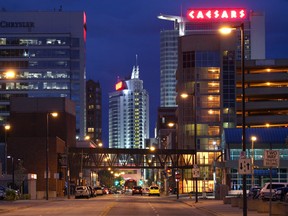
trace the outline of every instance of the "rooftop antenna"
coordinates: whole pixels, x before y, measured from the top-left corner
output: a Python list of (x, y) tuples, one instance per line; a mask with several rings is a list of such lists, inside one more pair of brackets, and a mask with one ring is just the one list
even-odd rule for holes
[(138, 56), (136, 53), (136, 64), (133, 68), (132, 72), (131, 79), (139, 79), (139, 71), (138, 60)]

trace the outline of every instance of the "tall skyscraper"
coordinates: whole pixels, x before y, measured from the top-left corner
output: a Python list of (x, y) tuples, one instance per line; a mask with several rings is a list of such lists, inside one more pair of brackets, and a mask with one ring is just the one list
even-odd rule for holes
[(2, 12), (0, 14), (1, 17), (0, 28), (0, 121), (3, 125), (9, 116), (10, 109), (9, 100), (11, 96), (40, 97), (66, 97), (75, 102), (76, 108), (76, 128), (77, 134), (80, 138), (84, 137), (86, 130), (85, 116), (86, 108), (85, 84), (86, 70), (86, 58), (85, 54), (86, 38), (86, 16), (84, 12), (65, 12), (61, 11), (43, 12), (38, 11), (30, 12)]
[(100, 83), (92, 80), (88, 80), (86, 83), (86, 129), (86, 133), (90, 138), (92, 140), (97, 144), (102, 143), (102, 93)]
[[(243, 19), (239, 20), (241, 9), (229, 9), (226, 11), (228, 17), (224, 19), (209, 18), (202, 15), (209, 11), (214, 14), (217, 10), (209, 9), (202, 10), (194, 9), (196, 10), (190, 9), (187, 13), (187, 17), (174, 16), (170, 15), (161, 15), (157, 18), (174, 22), (174, 29), (162, 30), (160, 33), (160, 107), (176, 107), (176, 72), (178, 64), (178, 41), (180, 36), (191, 34), (210, 34), (217, 31), (222, 25), (236, 25), (243, 21), (245, 25), (245, 59), (265, 59), (265, 17), (264, 13), (258, 12), (251, 12), (248, 14), (247, 10), (243, 9)], [(240, 58), (240, 33), (239, 36), (239, 44), (237, 58)], [(231, 13), (236, 13), (237, 18), (232, 18)], [(218, 11), (220, 15), (223, 10), (218, 10)]]
[(116, 85), (116, 91), (109, 94), (109, 148), (145, 148), (145, 139), (149, 138), (149, 95), (147, 91), (143, 88), (143, 81), (139, 79), (139, 66), (137, 65), (133, 67), (131, 78), (123, 81), (119, 81)]

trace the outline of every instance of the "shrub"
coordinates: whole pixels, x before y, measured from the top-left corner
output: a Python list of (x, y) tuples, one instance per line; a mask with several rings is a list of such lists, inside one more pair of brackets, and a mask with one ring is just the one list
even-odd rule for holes
[(14, 200), (18, 199), (18, 195), (15, 190), (11, 190), (10, 189), (6, 190), (6, 195), (5, 200), (11, 201)]

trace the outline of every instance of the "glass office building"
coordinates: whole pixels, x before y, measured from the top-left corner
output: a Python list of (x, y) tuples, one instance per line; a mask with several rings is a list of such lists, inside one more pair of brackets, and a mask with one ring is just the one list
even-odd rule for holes
[(85, 87), (86, 59), (85, 55), (86, 33), (86, 16), (84, 12), (72, 12), (55, 11), (51, 12), (0, 12), (1, 19), (0, 26), (0, 120), (1, 124), (5, 124), (9, 115), (10, 106), (9, 101), (10, 97), (20, 96), (29, 97), (66, 97), (72, 100), (76, 106), (76, 131), (79, 138), (83, 138), (85, 134), (85, 112), (86, 108), (85, 101)]
[[(244, 19), (240, 21), (231, 19), (212, 21), (202, 19), (201, 21), (197, 20), (193, 21), (184, 16), (160, 15), (157, 18), (164, 20), (171, 21), (175, 24), (173, 29), (163, 29), (160, 33), (160, 107), (177, 107), (176, 98), (177, 93), (176, 90), (176, 72), (178, 64), (178, 45), (180, 36), (192, 34), (209, 34), (217, 32), (220, 27), (224, 25), (230, 25), (234, 26), (244, 22), (245, 26), (245, 59), (265, 59), (265, 15), (261, 12), (250, 11), (249, 14), (247, 13)], [(239, 44), (236, 58), (240, 60), (240, 33), (239, 36)]]

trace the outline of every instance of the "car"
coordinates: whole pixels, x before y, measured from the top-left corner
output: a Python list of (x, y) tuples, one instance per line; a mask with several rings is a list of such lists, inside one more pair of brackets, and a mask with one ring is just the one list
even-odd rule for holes
[(275, 189), (274, 195), (273, 196), (273, 200), (285, 201), (285, 198), (288, 191), (288, 187), (283, 187)]
[(90, 192), (90, 197), (95, 197), (96, 195), (94, 192), (93, 188), (91, 186), (87, 186), (88, 188), (89, 194)]
[(103, 189), (103, 194), (109, 194), (109, 189), (106, 187), (101, 188)]
[[(270, 195), (272, 199), (275, 192), (275, 189), (283, 187), (287, 187), (288, 185), (288, 183), (282, 182), (272, 182), (272, 186), (270, 187), (270, 183), (265, 183), (264, 185), (261, 189), (259, 194), (259, 198), (263, 199), (261, 200), (266, 200), (270, 199)], [(272, 194), (270, 194), (270, 188), (271, 188)]]
[(76, 186), (75, 191), (75, 199), (83, 197), (90, 198), (91, 195), (88, 187), (86, 186)]
[(132, 195), (136, 194), (140, 194), (142, 196), (143, 194), (143, 190), (141, 186), (133, 186), (132, 191)]
[(99, 186), (97, 186), (93, 188), (95, 194), (98, 195), (103, 195), (103, 188)]
[(252, 186), (249, 190), (248, 194), (248, 198), (254, 199), (258, 199), (260, 193), (261, 187), (259, 186)]
[(149, 196), (153, 195), (157, 195), (160, 196), (160, 190), (158, 186), (150, 186), (149, 191)]

